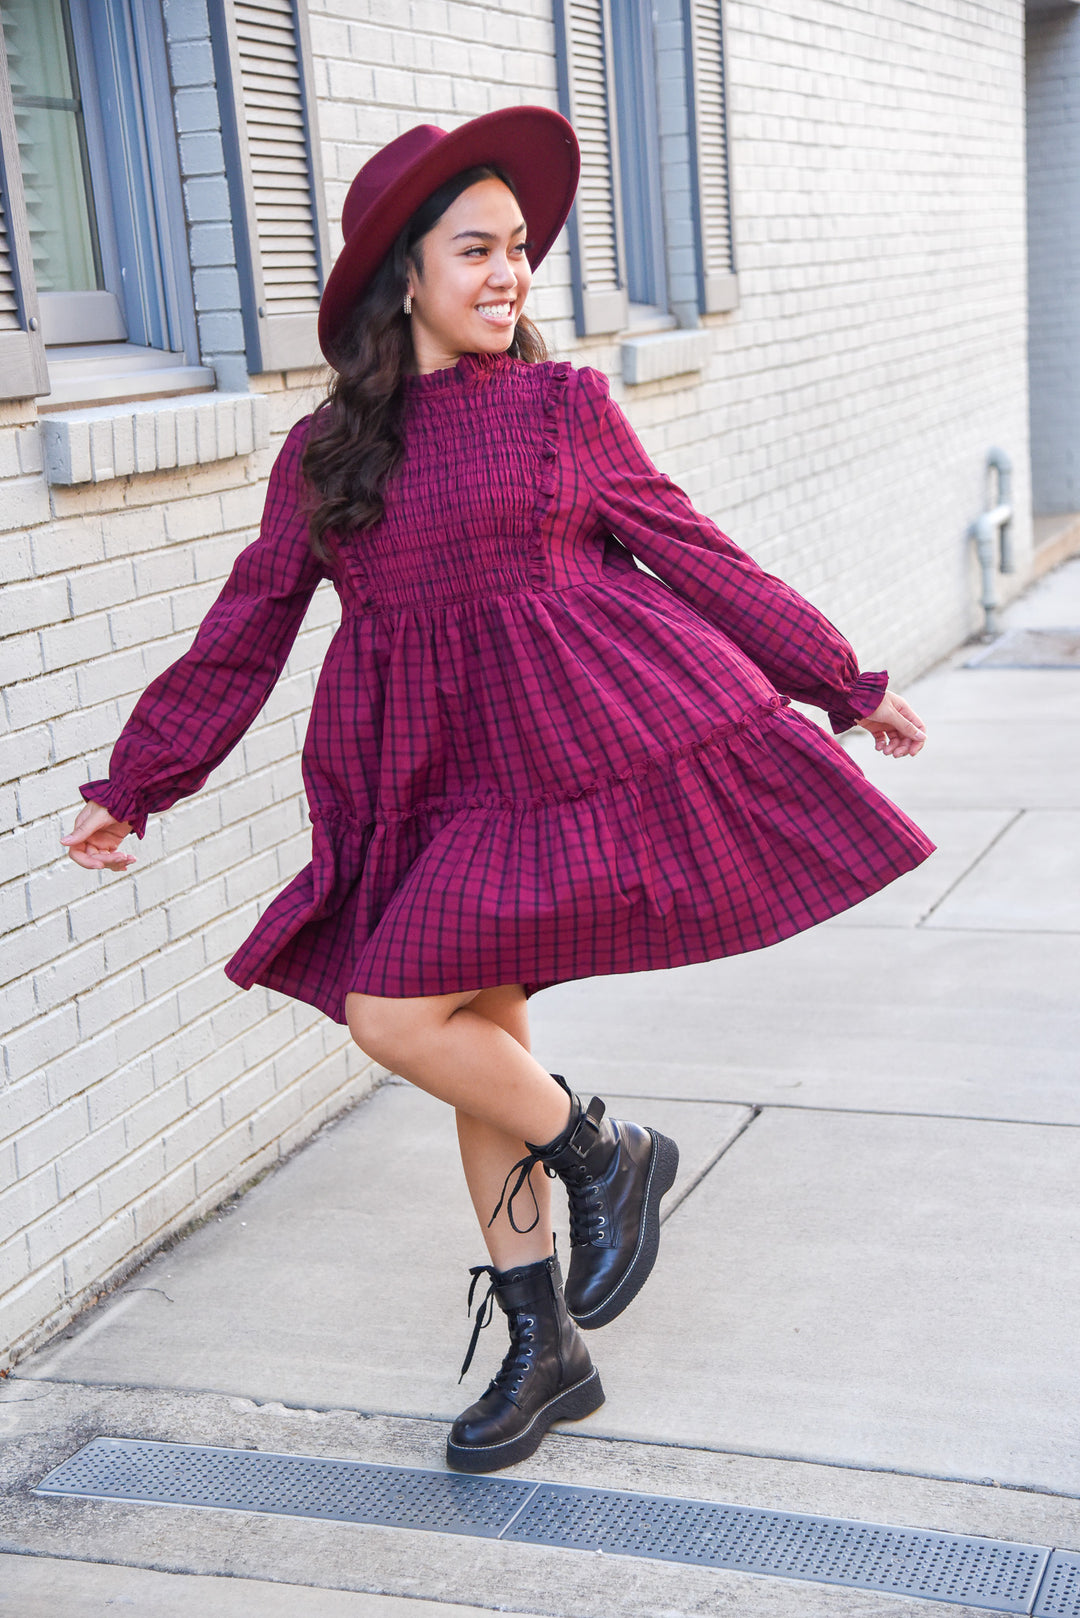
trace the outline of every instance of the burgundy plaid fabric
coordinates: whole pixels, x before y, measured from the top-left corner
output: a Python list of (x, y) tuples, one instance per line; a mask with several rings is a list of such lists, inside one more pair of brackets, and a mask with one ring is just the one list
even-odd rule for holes
[(307, 422), (290, 432), (271, 475), (260, 537), (241, 553), (189, 651), (147, 687), (115, 746), (108, 780), (81, 789), (143, 835), (146, 816), (197, 790), (252, 723), (282, 668), (316, 584), (328, 572), (341, 597), (344, 617), (322, 668), (302, 760), (313, 829), (313, 861), (277, 896), (225, 969), (238, 985), (266, 984), (343, 1020), (347, 991), (410, 997), (521, 981), (528, 994), (568, 978), (668, 967), (766, 946), (852, 905), (924, 860), (935, 845), (870, 783), (830, 735), (789, 707), (791, 696), (824, 707), (837, 731), (877, 707), (887, 675), (860, 673), (850, 645), (818, 611), (738, 548), (649, 459), (599, 371), (466, 354), (453, 368), (406, 380), (405, 458), (388, 487), (385, 521), (344, 544), (329, 569), (311, 558), (302, 510), (299, 463)]

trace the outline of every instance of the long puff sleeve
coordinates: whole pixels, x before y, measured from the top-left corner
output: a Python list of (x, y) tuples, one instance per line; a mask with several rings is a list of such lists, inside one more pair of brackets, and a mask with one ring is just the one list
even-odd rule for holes
[(138, 700), (113, 749), (107, 779), (88, 782), (80, 787), (83, 798), (106, 807), (115, 818), (129, 822), (139, 837), (145, 835), (146, 817), (197, 791), (238, 742), (266, 702), (282, 670), (316, 586), (327, 573), (311, 552), (301, 498), (300, 460), (307, 424), (301, 421), (289, 434), (271, 471), (259, 537), (239, 554), (221, 591), (204, 618), (188, 651), (152, 681)]
[(769, 574), (694, 507), (687, 495), (652, 463), (622, 410), (610, 396), (607, 377), (587, 366), (578, 371), (578, 424), (597, 515), (616, 537), (658, 577), (722, 630), (762, 671), (780, 693), (825, 709), (834, 733), (846, 730), (878, 706), (887, 687), (887, 671), (861, 674), (852, 647), (828, 619), (782, 580)]

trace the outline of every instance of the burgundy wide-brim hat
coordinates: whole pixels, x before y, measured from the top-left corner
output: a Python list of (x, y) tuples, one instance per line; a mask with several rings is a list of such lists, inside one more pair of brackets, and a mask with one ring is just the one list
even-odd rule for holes
[(524, 215), (530, 243), (529, 264), (534, 269), (551, 249), (572, 207), (580, 170), (580, 153), (573, 127), (560, 114), (544, 107), (527, 105), (501, 109), (476, 118), (449, 132), (429, 124), (416, 126), (382, 148), (361, 169), (350, 186), (341, 216), (345, 242), (324, 287), (319, 310), (318, 333), (321, 350), (333, 366), (338, 344), (356, 304), (397, 237), (417, 208), (449, 178), (475, 165), (492, 164), (503, 170), (512, 182)]

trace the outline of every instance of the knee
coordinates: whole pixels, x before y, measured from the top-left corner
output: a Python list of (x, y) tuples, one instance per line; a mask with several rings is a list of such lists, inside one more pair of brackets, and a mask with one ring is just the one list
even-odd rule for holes
[(354, 992), (346, 996), (346, 1016), (350, 1032), (354, 1041), (366, 1055), (381, 1065), (394, 1070), (403, 1056), (407, 1037), (408, 1021), (400, 1004), (391, 999)]

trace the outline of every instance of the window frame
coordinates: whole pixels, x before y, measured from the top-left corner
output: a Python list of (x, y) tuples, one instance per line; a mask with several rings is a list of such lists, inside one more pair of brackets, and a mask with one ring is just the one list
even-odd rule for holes
[[(5, 174), (14, 155), (19, 207), (17, 269), (23, 305), (31, 293), (39, 359), (28, 387), (24, 376), (6, 382), (5, 397), (38, 396), (43, 410), (212, 388), (213, 372), (201, 365), (164, 22), (160, 7), (151, 0), (119, 0), (127, 50), (123, 60), (101, 40), (101, 19), (88, 0), (68, 0), (68, 13), (82, 104), (91, 197), (106, 289), (50, 293), (37, 292), (19, 160), (14, 106), (5, 52), (0, 117), (7, 134)], [(141, 194), (120, 199), (130, 218), (129, 237), (137, 264), (126, 259), (116, 239), (116, 161), (110, 157), (105, 132), (110, 116), (99, 80), (103, 51), (110, 70), (138, 116), (137, 142), (124, 146), (124, 158), (141, 169)], [(149, 270), (157, 331), (138, 327), (133, 341), (130, 316), (117, 289), (126, 278), (144, 306)], [(92, 364), (96, 349), (103, 355), (100, 378)], [(154, 233), (152, 241), (143, 240), (149, 221)], [(147, 335), (165, 341), (141, 341)]]
[(0, 399), (28, 398), (50, 391), (24, 199), (21, 169), (5, 42), (0, 28), (0, 210), (5, 228), (6, 252), (12, 276), (14, 309), (20, 328), (0, 331)]
[[(653, 287), (663, 295), (661, 305), (630, 302), (624, 232), (619, 90), (626, 94), (626, 73), (616, 82), (611, 6), (624, 0), (554, 0), (560, 108), (577, 130), (583, 153), (583, 182), (567, 223), (576, 327), (579, 338), (622, 332), (633, 326), (655, 330), (700, 325), (702, 315), (734, 310), (739, 302), (734, 247), (724, 0), (676, 0), (657, 17), (647, 0), (631, 0), (636, 28), (652, 27), (652, 73), (645, 75), (655, 89), (658, 152), (652, 154), (652, 227), (654, 255), (659, 250), (662, 273), (654, 274)], [(573, 22), (589, 10), (600, 20), (604, 58), (603, 109), (609, 158), (602, 175), (588, 173), (588, 164), (597, 151), (598, 76), (592, 63), (590, 79), (575, 58)], [(590, 242), (583, 227), (579, 202), (587, 180), (594, 198), (608, 194), (609, 240), (596, 250), (597, 211), (594, 199)], [(676, 74), (677, 95), (660, 60), (656, 30), (675, 28), (676, 44), (664, 48), (682, 57), (682, 74)], [(616, 285), (595, 290), (589, 285), (592, 259), (616, 264)], [(684, 137), (687, 154), (674, 165), (682, 176), (673, 184), (664, 148), (674, 140), (681, 151)], [(720, 81), (706, 89), (701, 76), (712, 67)], [(709, 30), (703, 26), (702, 6), (710, 7)], [(718, 227), (724, 251), (717, 253)]]
[[(250, 374), (325, 365), (317, 337), (318, 310), (276, 314), (268, 308), (266, 269), (263, 264), (235, 0), (208, 0), (210, 23), (238, 271), (248, 370)], [(330, 266), (329, 236), (306, 0), (289, 0), (297, 69), (297, 86), (302, 112), (310, 217), (310, 232), (319, 292), (323, 289)]]
[(572, 8), (583, 0), (553, 0), (560, 109), (576, 129), (582, 150), (582, 177), (567, 223), (576, 329), (581, 337), (624, 330), (629, 317), (629, 301), (626, 283), (616, 107), (611, 42), (609, 0), (592, 0), (599, 24), (602, 58), (599, 86), (595, 78), (592, 87), (594, 97), (602, 87), (604, 114), (603, 142), (606, 148), (606, 172), (598, 177), (604, 193), (599, 203), (609, 214), (611, 223), (610, 256), (614, 274), (603, 285), (590, 284), (592, 227), (584, 217), (582, 194), (591, 181), (589, 172), (590, 146), (585, 137), (584, 85), (578, 69)]
[[(719, 120), (724, 172), (723, 197), (717, 197), (706, 183), (701, 133), (703, 101), (701, 78), (705, 53), (699, 10), (705, 0), (682, 0), (684, 27), (684, 47), (694, 198), (694, 236), (698, 270), (699, 306), (703, 314), (729, 312), (738, 307), (739, 297), (734, 229), (727, 51), (727, 16), (725, 0), (707, 0), (717, 18), (719, 93), (721, 108)], [(721, 221), (726, 233), (726, 252), (719, 262), (709, 256), (710, 216)]]
[[(153, 0), (120, 0), (131, 25), (131, 35), (109, 52), (107, 65), (115, 82), (103, 84), (104, 26), (98, 13), (99, 0), (68, 0), (79, 74), (90, 157), (93, 202), (98, 221), (107, 291), (128, 280), (130, 292), (116, 292), (126, 328), (124, 339), (136, 349), (174, 355), (177, 364), (198, 364), (199, 348), (187, 248), (187, 230), (162, 7)], [(116, 94), (115, 122), (129, 131), (132, 116), (138, 124), (134, 140), (110, 143), (104, 134), (109, 117), (106, 100)], [(79, 335), (57, 339), (59, 343), (110, 340)], [(178, 271), (175, 243), (184, 243), (183, 276)]]
[[(623, 217), (626, 284), (632, 319), (635, 308), (642, 316), (665, 318), (669, 309), (669, 285), (667, 241), (660, 146), (660, 114), (653, 0), (619, 0), (611, 9), (611, 53), (616, 111), (614, 122), (619, 152), (620, 203)], [(618, 116), (623, 104), (634, 105), (640, 115), (632, 119)]]

